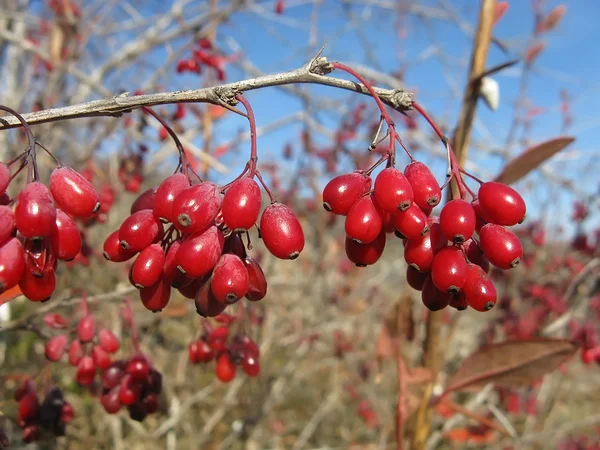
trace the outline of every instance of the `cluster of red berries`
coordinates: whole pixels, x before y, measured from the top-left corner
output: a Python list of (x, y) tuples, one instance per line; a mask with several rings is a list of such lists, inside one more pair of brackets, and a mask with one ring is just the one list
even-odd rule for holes
[[(430, 217), (432, 210), (441, 202), (442, 190), (429, 168), (421, 162), (413, 161), (402, 171), (388, 166), (377, 175), (373, 188), (369, 171), (359, 171), (334, 177), (323, 190), (323, 204), (325, 209), (335, 214), (345, 216), (346, 252), (349, 259), (358, 266), (372, 265), (380, 259), (386, 244), (386, 233), (394, 233), (404, 241), (404, 256), (407, 263), (407, 280), (410, 286), (422, 292), (423, 303), (434, 312), (450, 305), (462, 311), (469, 306), (479, 311), (488, 311), (496, 302), (496, 289), (487, 275), (491, 264), (504, 270), (516, 267), (524, 254), (519, 238), (505, 227), (522, 223), (527, 209), (522, 198), (513, 188), (497, 182), (481, 183), (478, 193), (472, 200), (453, 199), (444, 206), (439, 217)], [(477, 232), (479, 240), (474, 237)]]
[(581, 357), (583, 363), (587, 365), (593, 363), (600, 364), (600, 345), (597, 339), (597, 335), (594, 322), (589, 322), (585, 324), (581, 325), (575, 321), (571, 321), (570, 326), (573, 340), (578, 343), (579, 343), (582, 348)]
[[(224, 311), (227, 306), (245, 297), (251, 301), (261, 300), (266, 295), (267, 283), (261, 267), (256, 260), (248, 256), (241, 235), (256, 225), (261, 209), (261, 192), (258, 184), (251, 176), (243, 176), (223, 188), (209, 182), (192, 183), (187, 173), (177, 172), (164, 180), (157, 188), (146, 191), (132, 204), (131, 215), (104, 242), (104, 257), (115, 262), (126, 261), (138, 255), (130, 269), (130, 283), (139, 289), (142, 302), (147, 309), (157, 312), (167, 307), (173, 286), (185, 297), (194, 299), (198, 313), (206, 317), (213, 317)], [(260, 219), (260, 234), (268, 250), (275, 256), (282, 259), (295, 259), (304, 248), (304, 235), (299, 221), (287, 206), (274, 202), (265, 208)]]
[(243, 335), (237, 334), (232, 337), (228, 326), (221, 326), (208, 330), (201, 338), (190, 343), (188, 347), (188, 357), (191, 364), (208, 363), (216, 359), (215, 372), (218, 379), (226, 383), (231, 381), (235, 378), (237, 366), (241, 366), (242, 370), (250, 377), (256, 377), (260, 372), (260, 364), (259, 359), (260, 353), (258, 345), (251, 337)]
[(176, 68), (177, 73), (191, 72), (201, 74), (203, 67), (210, 69), (214, 72), (219, 81), (224, 81), (226, 77), (225, 65), (238, 57), (236, 56), (224, 56), (215, 50), (210, 40), (203, 38), (196, 43), (198, 48), (192, 49), (192, 56), (187, 59), (183, 59), (178, 62)]
[(40, 440), (44, 432), (56, 436), (64, 436), (66, 425), (74, 419), (74, 409), (69, 403), (65, 401), (62, 390), (57, 385), (50, 388), (41, 402), (34, 385), (32, 381), (28, 379), (15, 392), (14, 397), (18, 404), (17, 424), (22, 430), (22, 438), (23, 442), (28, 443)]
[(148, 150), (148, 148), (144, 145), (139, 145), (137, 150), (131, 151), (131, 150), (121, 156), (119, 161), (118, 176), (120, 181), (127, 192), (135, 193), (139, 192), (140, 187), (144, 180), (143, 167), (144, 169), (144, 157)]
[[(91, 217), (101, 208), (99, 196), (90, 182), (74, 169), (60, 164), (51, 174), (48, 187), (38, 180), (36, 166), (26, 185), (14, 199), (10, 199), (6, 191), (9, 184), (18, 172), (11, 176), (9, 166), (0, 163), (0, 246), (0, 293), (18, 285), (24, 296), (33, 302), (47, 301), (54, 292), (56, 282), (55, 275), (58, 260), (66, 261), (73, 260), (79, 253), (82, 246), (82, 236), (74, 219)], [(25, 152), (20, 170), (28, 164), (36, 165), (35, 159), (30, 157), (30, 152)]]

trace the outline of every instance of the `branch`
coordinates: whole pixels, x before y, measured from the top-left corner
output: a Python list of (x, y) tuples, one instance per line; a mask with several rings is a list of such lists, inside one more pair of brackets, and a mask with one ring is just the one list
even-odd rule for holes
[[(368, 90), (361, 84), (346, 80), (324, 76), (334, 70), (326, 58), (322, 57), (313, 60), (301, 68), (286, 72), (269, 75), (214, 87), (193, 90), (168, 92), (147, 95), (131, 96), (127, 93), (110, 98), (65, 107), (49, 109), (23, 115), (24, 119), (31, 125), (55, 121), (87, 117), (106, 116), (118, 116), (144, 106), (149, 106), (177, 103), (206, 102), (224, 106), (228, 106), (235, 103), (235, 94), (267, 87), (299, 83), (318, 84), (342, 89), (368, 95)], [(406, 111), (411, 108), (412, 100), (412, 94), (399, 89), (387, 89), (375, 88), (376, 93), (384, 103), (399, 111)], [(0, 117), (0, 130), (18, 127), (20, 123), (13, 117)]]

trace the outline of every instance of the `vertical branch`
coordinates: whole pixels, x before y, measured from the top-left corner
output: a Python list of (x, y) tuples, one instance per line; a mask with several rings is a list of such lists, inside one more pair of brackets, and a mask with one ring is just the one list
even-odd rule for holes
[[(482, 0), (468, 77), (458, 123), (452, 145), (459, 165), (463, 166), (467, 157), (471, 134), (472, 125), (474, 120), (480, 87), (479, 75), (485, 71), (486, 60), (491, 38), (496, 6), (496, 0)], [(424, 449), (431, 427), (429, 403), (433, 392), (433, 385), (440, 367), (439, 348), (441, 325), (441, 313), (429, 312), (426, 324), (426, 335), (424, 359), (425, 367), (431, 370), (433, 376), (432, 383), (427, 386), (420, 404), (411, 448), (418, 450)], [(453, 197), (458, 196), (458, 186), (454, 179), (451, 184)]]

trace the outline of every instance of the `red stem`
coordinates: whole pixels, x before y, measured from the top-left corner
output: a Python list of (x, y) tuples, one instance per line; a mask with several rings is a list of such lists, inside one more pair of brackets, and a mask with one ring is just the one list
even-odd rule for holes
[(249, 176), (253, 178), (256, 172), (256, 167), (258, 159), (257, 148), (257, 142), (256, 123), (254, 113), (252, 108), (250, 104), (242, 94), (238, 94), (236, 98), (239, 102), (243, 104), (247, 112), (247, 116), (249, 123), (251, 142), (251, 152), (249, 162)]

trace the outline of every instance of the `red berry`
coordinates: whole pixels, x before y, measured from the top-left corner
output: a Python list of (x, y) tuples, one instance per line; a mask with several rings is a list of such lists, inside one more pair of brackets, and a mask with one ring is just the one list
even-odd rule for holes
[(62, 166), (53, 170), (49, 183), (50, 190), (58, 206), (68, 214), (77, 217), (90, 217), (99, 210), (101, 205), (99, 199), (98, 194), (90, 182), (79, 173), (67, 166)]
[(211, 288), (215, 298), (222, 303), (231, 304), (236, 302), (247, 294), (249, 289), (249, 277), (248, 272), (243, 262), (237, 255), (229, 254), (225, 254), (220, 257), (213, 270), (211, 281)]
[(440, 225), (448, 240), (458, 243), (462, 243), (471, 237), (475, 230), (476, 224), (476, 215), (473, 206), (467, 201), (460, 199), (454, 199), (446, 204), (443, 208), (440, 215)]
[(163, 310), (168, 305), (171, 294), (171, 287), (169, 283), (165, 281), (165, 277), (160, 277), (153, 285), (140, 289), (140, 298), (144, 306), (149, 310), (153, 312), (158, 312)]
[(50, 238), (53, 251), (56, 259), (67, 261), (74, 259), (80, 252), (82, 244), (81, 234), (74, 220), (60, 209), (56, 209), (56, 226)]
[(69, 351), (68, 356), (69, 364), (73, 366), (77, 366), (81, 359), (84, 355), (82, 346), (79, 340), (75, 338), (71, 343), (69, 347)]
[(132, 266), (131, 277), (134, 282), (135, 287), (140, 288), (149, 287), (156, 283), (163, 273), (163, 268), (165, 261), (165, 255), (162, 247), (158, 244), (152, 244), (141, 251), (139, 255)]
[(172, 215), (178, 219), (173, 222), (177, 229), (187, 233), (192, 233), (201, 232), (207, 229), (214, 221), (221, 208), (222, 200), (222, 196), (219, 191), (219, 187), (213, 183), (205, 182), (186, 189), (179, 193), (175, 199), (172, 208)]
[(122, 224), (118, 232), (119, 242), (122, 248), (134, 252), (139, 252), (153, 243), (160, 234), (164, 232), (162, 223), (155, 218), (152, 210), (148, 209), (136, 212), (128, 217)]
[(439, 204), (442, 198), (442, 193), (439, 185), (435, 177), (426, 165), (418, 161), (414, 161), (405, 167), (404, 174), (413, 189), (414, 201), (423, 211), (427, 211)]
[(428, 272), (420, 272), (412, 266), (407, 266), (406, 276), (407, 282), (410, 287), (418, 291), (422, 290), (426, 279), (430, 276)]
[(112, 389), (119, 385), (125, 374), (124, 370), (115, 363), (102, 372), (101, 377), (101, 384), (104, 389)]
[(490, 264), (488, 259), (480, 248), (477, 242), (472, 239), (471, 238), (462, 245), (465, 250), (467, 258), (470, 262), (479, 266), (488, 274), (490, 270)]
[(522, 197), (512, 188), (502, 183), (494, 182), (486, 182), (481, 185), (478, 192), (478, 199), (483, 215), (485, 221), (500, 225), (511, 226), (520, 223), (524, 220), (526, 212), (526, 205)]
[(177, 288), (181, 286), (189, 279), (177, 269), (176, 255), (181, 243), (181, 240), (176, 240), (170, 244), (167, 251), (163, 268), (163, 275), (167, 283), (168, 283), (173, 287)]
[(120, 390), (118, 386), (110, 389), (107, 393), (102, 395), (100, 399), (100, 403), (108, 414), (115, 414), (119, 411), (121, 407), (120, 394)]
[(95, 365), (98, 369), (102, 371), (107, 369), (112, 363), (111, 359), (107, 352), (101, 347), (97, 345), (92, 347), (91, 354), (93, 360)]
[(102, 349), (108, 353), (115, 353), (119, 350), (120, 346), (119, 340), (115, 334), (111, 331), (105, 328), (101, 328), (98, 333), (99, 344), (102, 348)]
[(518, 266), (523, 255), (523, 249), (520, 241), (518, 237), (507, 229), (502, 226), (496, 224), (488, 223), (480, 230), (480, 245), (481, 249), (492, 264), (498, 268), (506, 270)]
[(40, 409), (40, 405), (39, 400), (37, 394), (33, 391), (28, 391), (19, 401), (19, 406), (18, 415), (20, 419), (26, 422), (33, 420), (39, 415)]
[(225, 326), (221, 326), (216, 328), (210, 332), (206, 340), (210, 348), (218, 352), (223, 351), (227, 349), (227, 340), (229, 336), (229, 328)]
[(58, 335), (53, 337), (46, 343), (45, 350), (45, 355), (48, 360), (53, 362), (57, 361), (61, 358), (65, 351), (68, 343), (68, 337), (65, 335)]
[(449, 306), (458, 310), (459, 311), (463, 311), (467, 309), (469, 305), (467, 301), (465, 293), (462, 290), (460, 293), (451, 295), (450, 301), (449, 302)]
[(414, 196), (412, 186), (402, 172), (395, 168), (389, 167), (380, 172), (376, 178), (374, 186), (374, 195), (382, 210), (394, 215), (400, 211), (406, 211), (413, 204)]
[(198, 291), (205, 282), (210, 278), (209, 275), (200, 278), (194, 279), (189, 279), (183, 275), (186, 280), (191, 280), (191, 282), (185, 281), (185, 283), (177, 288), (180, 294), (185, 297), (190, 299), (194, 299)]
[(214, 225), (204, 231), (193, 234), (184, 239), (179, 247), (175, 256), (175, 261), (179, 270), (187, 276), (191, 278), (199, 278), (207, 274), (213, 269), (219, 258), (223, 250), (224, 244), (224, 238), (223, 233)]
[(2, 293), (18, 284), (22, 278), (25, 272), (25, 253), (21, 242), (16, 238), (10, 238), (0, 245), (0, 293)]
[(115, 262), (123, 262), (128, 260), (132, 258), (137, 252), (132, 251), (123, 249), (120, 244), (119, 237), (119, 230), (114, 230), (107, 238), (104, 243), (103, 252), (105, 259)]
[(31, 301), (36, 302), (43, 302), (50, 299), (56, 287), (56, 280), (54, 271), (51, 268), (44, 270), (41, 277), (27, 267), (19, 283), (22, 294)]
[(197, 350), (198, 346), (201, 341), (193, 341), (195, 342), (191, 342), (188, 346), (188, 359), (190, 363), (195, 364), (196, 364), (200, 362), (197, 355)]
[(442, 232), (439, 223), (429, 220), (430, 232), (422, 238), (407, 240), (404, 251), (404, 255), (405, 261), (416, 269), (422, 272), (430, 272), (435, 254), (447, 246), (447, 240), (445, 236)]
[(96, 318), (92, 314), (88, 314), (79, 321), (77, 328), (78, 339), (83, 343), (91, 342), (94, 338), (96, 334)]
[(254, 179), (248, 177), (244, 177), (233, 183), (227, 190), (223, 199), (222, 210), (223, 220), (228, 228), (234, 231), (248, 230), (254, 226), (258, 219), (261, 206), (261, 195), (260, 188)]
[(452, 297), (450, 293), (441, 291), (435, 286), (432, 280), (431, 276), (428, 276), (423, 285), (421, 293), (421, 298), (423, 303), (426, 307), (432, 311), (438, 311), (444, 309), (449, 303)]
[(154, 209), (156, 188), (150, 188), (138, 196), (131, 206), (130, 210), (130, 214), (134, 214), (136, 212), (146, 209)]
[(435, 256), (431, 268), (431, 277), (434, 284), (440, 291), (454, 293), (458, 293), (462, 288), (466, 279), (467, 262), (463, 253), (458, 247), (446, 247), (438, 252)]
[(205, 340), (201, 339), (196, 342), (195, 353), (195, 357), (198, 362), (207, 363), (213, 360), (215, 356), (215, 352), (213, 350)]
[(69, 402), (64, 402), (63, 406), (62, 406), (60, 415), (59, 420), (64, 423), (71, 423), (74, 418), (74, 409), (71, 404), (67, 403)]
[(263, 271), (259, 263), (254, 259), (252, 257), (246, 256), (243, 260), (245, 266), (248, 272), (249, 280), (249, 288), (245, 298), (251, 301), (257, 301), (261, 300), (266, 296), (267, 290), (267, 281)]
[(371, 188), (371, 178), (363, 173), (357, 172), (341, 175), (332, 179), (325, 187), (323, 193), (323, 205), (326, 210), (338, 215), (347, 215), (351, 208), (360, 198), (364, 194), (368, 192)]
[(399, 212), (395, 215), (391, 217), (395, 228), (399, 232), (407, 239), (418, 239), (429, 233), (429, 227), (427, 221), (427, 217), (423, 211), (414, 202), (407, 210)]
[(366, 244), (374, 241), (378, 236), (382, 230), (383, 224), (382, 212), (374, 196), (366, 196), (357, 201), (351, 209), (348, 214), (345, 221), (345, 231), (347, 236), (359, 243)]
[(0, 205), (0, 245), (6, 241), (13, 233), (16, 226), (15, 218), (13, 209), (9, 207), (4, 205)]
[(26, 238), (41, 238), (50, 236), (54, 230), (56, 219), (56, 208), (52, 196), (46, 186), (39, 182), (33, 182), (26, 185), (17, 197), (17, 203), (14, 211), (16, 226), (19, 232)]
[(474, 309), (481, 312), (490, 310), (495, 304), (497, 300), (497, 295), (495, 287), (492, 281), (487, 276), (484, 270), (476, 264), (468, 264), (467, 269), (467, 274), (463, 290), (466, 302)]
[(127, 375), (122, 378), (120, 385), (119, 394), (119, 400), (122, 405), (132, 405), (138, 400), (139, 394), (139, 385), (133, 383), (132, 375)]
[(94, 380), (96, 372), (96, 368), (93, 360), (91, 356), (83, 356), (79, 361), (77, 365), (76, 378), (77, 383), (83, 386), (88, 386), (92, 384)]
[(3, 163), (0, 163), (0, 194), (4, 194), (10, 182), (10, 178), (11, 176), (10, 171), (7, 165)]
[(359, 267), (365, 267), (376, 263), (380, 258), (385, 248), (386, 242), (386, 235), (384, 231), (381, 231), (377, 238), (373, 241), (367, 244), (361, 244), (346, 236), (345, 247), (346, 254), (349, 260)]
[(143, 356), (134, 356), (129, 362), (127, 366), (126, 371), (131, 377), (133, 381), (140, 382), (145, 381), (149, 374), (150, 370), (148, 363)]
[(233, 363), (230, 355), (226, 351), (219, 356), (217, 360), (216, 371), (216, 375), (221, 381), (226, 383), (232, 381), (235, 377), (236, 371), (236, 367)]
[(250, 352), (244, 352), (242, 359), (242, 368), (245, 373), (250, 377), (255, 377), (259, 375), (260, 371), (260, 364), (258, 358)]
[(280, 259), (296, 259), (304, 248), (305, 240), (301, 224), (290, 208), (280, 202), (275, 202), (265, 208), (260, 221), (260, 233), (264, 243), (271, 254)]
[(204, 317), (215, 317), (222, 313), (226, 309), (227, 305), (218, 301), (213, 294), (210, 285), (210, 281), (206, 281), (201, 285), (196, 294), (195, 300), (195, 304), (198, 314)]
[(177, 196), (182, 192), (190, 187), (190, 183), (187, 176), (182, 173), (177, 173), (166, 178), (159, 186), (156, 191), (154, 198), (154, 216), (164, 222), (168, 222), (175, 223), (178, 217), (173, 213), (173, 205)]

